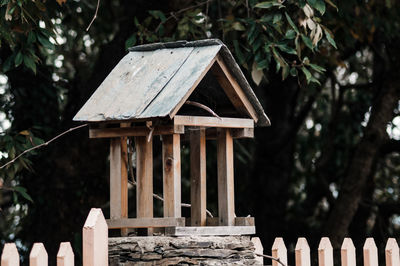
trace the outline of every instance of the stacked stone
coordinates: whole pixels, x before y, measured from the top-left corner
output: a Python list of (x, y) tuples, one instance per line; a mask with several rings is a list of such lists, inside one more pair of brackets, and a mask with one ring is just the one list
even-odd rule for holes
[(255, 253), (255, 247), (249, 236), (199, 237), (195, 236), (183, 237), (150, 236), (146, 237), (129, 237), (109, 238), (109, 262), (110, 266), (121, 266), (140, 265), (144, 266), (151, 265), (262, 265)]

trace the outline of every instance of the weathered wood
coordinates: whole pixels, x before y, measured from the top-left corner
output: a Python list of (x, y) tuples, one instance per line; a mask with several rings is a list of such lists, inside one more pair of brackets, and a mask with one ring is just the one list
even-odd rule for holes
[(194, 130), (190, 131), (190, 160), (191, 164), (190, 168), (191, 174), (191, 225), (196, 226), (206, 226), (206, 146), (205, 129), (201, 128), (198, 130)]
[(235, 221), (234, 189), (234, 164), (233, 159), (233, 140), (229, 129), (218, 129), (217, 150), (217, 156), (218, 178), (218, 202), (219, 224), (222, 225), (229, 226), (234, 225)]
[(136, 218), (114, 219), (115, 220), (107, 219), (106, 221), (109, 229), (126, 228), (139, 228), (160, 227), (183, 226), (185, 226), (185, 218), (176, 218), (169, 217), (165, 218)]
[(167, 135), (163, 136), (162, 143), (163, 177), (163, 189), (164, 203), (163, 207), (164, 213), (164, 217), (181, 217), (181, 164), (180, 141), (180, 134), (174, 134), (172, 135)]
[[(279, 237), (275, 238), (272, 248), (272, 257), (279, 259), (284, 265), (288, 265), (287, 262), (287, 249), (284, 242), (283, 238)], [(272, 261), (272, 266), (280, 266), (280, 265), (277, 261), (273, 260)]]
[(121, 146), (121, 142), (119, 138), (114, 138), (110, 140), (110, 219), (116, 219), (121, 218), (122, 210), (122, 204), (123, 198), (122, 200), (123, 195), (122, 186), (122, 172), (121, 174), (122, 166), (121, 168), (122, 163), (121, 152), (122, 154)]
[(352, 238), (345, 238), (342, 244), (341, 249), (341, 265), (344, 266), (356, 266), (355, 246), (354, 245), (351, 239)]
[(399, 247), (395, 238), (389, 238), (386, 244), (385, 251), (386, 266), (400, 266), (399, 249)]
[[(254, 217), (235, 217), (235, 221), (234, 225), (237, 226), (255, 226), (255, 221)], [(219, 217), (206, 217), (206, 226), (218, 226), (219, 224)], [(185, 218), (185, 223), (188, 225), (192, 224), (191, 223), (191, 219), (192, 218), (189, 217)]]
[(29, 256), (29, 265), (32, 266), (47, 266), (48, 264), (48, 255), (43, 243), (35, 243), (33, 246)]
[(83, 266), (108, 266), (108, 229), (107, 224), (101, 209), (92, 208), (85, 222), (82, 232)]
[(219, 118), (215, 117), (197, 116), (190, 116), (176, 115), (173, 120), (175, 125), (193, 126), (204, 127), (209, 127), (232, 128), (254, 128), (254, 122), (252, 119), (238, 118), (231, 118), (223, 117)]
[[(93, 128), (89, 129), (89, 138), (113, 138), (119, 137), (142, 136), (148, 136), (150, 129), (144, 126), (136, 126), (138, 127), (108, 128)], [(184, 125), (171, 125), (163, 126), (159, 126), (155, 126), (153, 133), (153, 135), (159, 135), (180, 134), (184, 134)]]
[(377, 247), (373, 238), (367, 238), (363, 247), (363, 252), (364, 266), (378, 266), (378, 254)]
[(213, 66), (211, 70), (221, 86), (232, 103), (242, 114), (248, 114), (256, 123), (258, 120), (257, 113), (250, 102), (240, 86), (220, 56), (218, 56), (216, 62)]
[(61, 242), (60, 245), (57, 255), (57, 266), (74, 266), (74, 255), (70, 242)]
[(193, 235), (200, 236), (211, 235), (218, 236), (241, 235), (251, 235), (255, 234), (255, 226), (202, 226), (198, 227), (194, 226), (190, 226), (188, 227), (170, 227), (166, 228), (166, 234), (173, 236), (188, 236)]
[(253, 237), (252, 236), (251, 241), (254, 245), (255, 251), (256, 256), (257, 256), (256, 259), (262, 266), (263, 264), (263, 257), (256, 254), (258, 254), (262, 255), (264, 251), (261, 241), (259, 237)]
[(296, 242), (295, 253), (295, 262), (296, 266), (311, 266), (310, 259), (310, 249), (306, 239), (302, 237), (299, 237), (297, 243)]
[[(121, 147), (121, 218), (127, 218), (128, 216), (128, 141), (127, 137), (120, 137)], [(128, 232), (127, 228), (122, 228), (121, 231), (121, 236), (127, 236)], [(130, 123), (121, 123), (121, 128), (125, 128), (130, 127)]]
[(328, 237), (322, 237), (320, 243), (319, 242), (318, 252), (318, 256), (319, 266), (333, 266), (333, 248), (330, 241)]
[(4, 246), (1, 257), (1, 266), (19, 266), (20, 264), (20, 260), (18, 251), (16, 247), (15, 243), (6, 243)]

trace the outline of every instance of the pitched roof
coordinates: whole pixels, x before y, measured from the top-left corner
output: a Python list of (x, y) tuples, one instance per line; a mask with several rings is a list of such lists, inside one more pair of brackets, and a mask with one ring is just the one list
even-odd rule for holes
[(158, 43), (138, 46), (130, 48), (128, 53), (116, 66), (75, 116), (73, 120), (78, 121), (84, 121), (97, 122), (101, 121), (145, 119), (170, 116), (171, 118), (175, 115), (174, 111), (182, 101), (187, 99), (190, 95), (192, 90), (209, 70), (212, 62), (219, 53), (256, 112), (258, 119), (257, 125), (262, 126), (270, 125), (269, 120), (250, 86), (229, 50), (220, 40), (211, 39), (191, 42), (182, 41), (167, 43)]

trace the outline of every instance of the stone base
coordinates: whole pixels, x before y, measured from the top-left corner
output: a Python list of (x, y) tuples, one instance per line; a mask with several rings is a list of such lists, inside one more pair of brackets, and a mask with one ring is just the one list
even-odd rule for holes
[(146, 237), (127, 237), (109, 238), (109, 266), (152, 265), (248, 265), (262, 265), (262, 260), (256, 255), (255, 246), (250, 236), (223, 236), (219, 237), (213, 236), (203, 236), (171, 237), (163, 236), (150, 236)]

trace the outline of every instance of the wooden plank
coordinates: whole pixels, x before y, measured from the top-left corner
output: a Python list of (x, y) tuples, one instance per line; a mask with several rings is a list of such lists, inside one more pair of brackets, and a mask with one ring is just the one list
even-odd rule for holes
[(189, 236), (194, 235), (198, 236), (215, 235), (251, 235), (255, 234), (255, 226), (202, 226), (198, 227), (192, 226), (188, 226), (186, 227), (170, 227), (166, 228), (166, 234), (173, 236)]
[(311, 266), (310, 259), (310, 249), (306, 239), (302, 237), (299, 237), (297, 243), (296, 242), (295, 253), (295, 265), (298, 266)]
[(205, 131), (204, 127), (199, 129), (190, 131), (190, 156), (191, 186), (191, 225), (196, 226), (206, 226), (206, 144)]
[(1, 265), (4, 266), (19, 266), (20, 264), (20, 260), (18, 251), (16, 247), (15, 243), (6, 243), (4, 246), (1, 257)]
[(249, 115), (256, 123), (258, 121), (258, 117), (257, 113), (233, 75), (231, 73), (229, 69), (224, 62), (222, 58), (218, 55), (216, 62), (211, 69), (212, 72), (221, 86), (232, 103), (241, 113)]
[(230, 118), (224, 117), (220, 118), (216, 117), (196, 116), (190, 116), (176, 115), (174, 118), (174, 125), (194, 126), (203, 127), (208, 127), (231, 128), (254, 128), (254, 122), (252, 119), (238, 118)]
[(32, 266), (47, 266), (48, 264), (48, 255), (43, 243), (35, 243), (33, 246), (29, 256), (29, 265)]
[(217, 150), (218, 184), (218, 203), (219, 225), (230, 226), (235, 225), (235, 215), (234, 192), (234, 173), (233, 140), (229, 129), (218, 129)]
[(136, 206), (137, 214), (137, 218), (153, 218), (153, 146), (152, 139), (148, 142), (146, 137), (135, 137), (136, 151), (136, 156), (137, 163), (136, 167), (137, 173), (137, 188), (136, 192), (137, 196)]
[(263, 261), (263, 257), (261, 256), (257, 256), (257, 254), (258, 254), (262, 255), (264, 251), (261, 241), (259, 237), (253, 237), (252, 236), (251, 241), (254, 245), (254, 251), (256, 255), (256, 261), (258, 261), (260, 265), (264, 265)]
[(169, 217), (167, 218), (136, 218), (114, 219), (116, 220), (107, 219), (106, 221), (109, 229), (128, 228), (149, 228), (180, 226), (185, 226), (185, 218), (175, 218)]
[(364, 244), (363, 248), (363, 252), (364, 266), (378, 266), (378, 254), (377, 247), (373, 238), (367, 238)]
[[(127, 218), (128, 216), (128, 141), (127, 137), (120, 137), (121, 147), (121, 202), (121, 218)], [(128, 231), (126, 228), (122, 228), (121, 231), (121, 236), (126, 236), (128, 235)], [(130, 123), (121, 123), (121, 128), (126, 128), (130, 127)]]
[(122, 199), (121, 195), (122, 191), (121, 172), (121, 142), (119, 138), (114, 138), (110, 140), (110, 218), (113, 219), (121, 218), (122, 208)]
[(57, 266), (74, 266), (74, 255), (70, 242), (61, 242), (60, 245), (57, 255)]
[(108, 266), (108, 229), (107, 224), (101, 209), (92, 208), (85, 222), (82, 232), (83, 266)]
[[(272, 257), (279, 259), (284, 265), (288, 265), (287, 262), (287, 249), (284, 242), (283, 238), (278, 237), (276, 238), (275, 239), (272, 248)], [(274, 260), (272, 260), (272, 266), (280, 266), (281, 264)]]
[(163, 186), (164, 206), (163, 204), (164, 217), (181, 217), (181, 159), (180, 134), (164, 135), (162, 141), (163, 178)]
[[(255, 221), (254, 217), (235, 217), (235, 226), (255, 226)], [(206, 220), (206, 226), (218, 226), (219, 224), (219, 217), (207, 217)], [(188, 216), (185, 220), (186, 224), (190, 225), (191, 223), (191, 218), (189, 217)]]
[(386, 266), (400, 266), (399, 249), (399, 247), (395, 238), (389, 238), (386, 244), (385, 251)]
[(351, 239), (352, 238), (345, 238), (342, 244), (341, 249), (341, 265), (344, 266), (356, 266), (356, 260), (355, 247)]
[[(118, 137), (141, 136), (148, 136), (150, 129), (144, 126), (136, 126), (138, 127), (115, 128), (93, 128), (89, 129), (89, 138), (114, 138)], [(184, 134), (184, 126), (180, 125), (170, 125), (168, 126), (155, 126), (153, 133), (153, 135), (159, 135), (180, 134)]]
[(319, 242), (318, 252), (318, 256), (319, 266), (333, 266), (333, 248), (330, 241), (328, 237), (322, 237), (320, 243)]
[[(230, 130), (232, 138), (236, 139), (247, 138), (254, 138), (254, 128), (234, 128)], [(206, 139), (209, 140), (213, 139), (217, 139), (217, 128), (207, 128), (206, 131)]]

